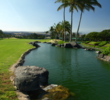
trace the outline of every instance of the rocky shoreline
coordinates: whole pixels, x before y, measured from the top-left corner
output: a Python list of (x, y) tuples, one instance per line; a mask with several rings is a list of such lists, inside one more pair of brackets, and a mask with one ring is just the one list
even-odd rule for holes
[(109, 56), (102, 54), (98, 54), (97, 58), (104, 61), (110, 62), (110, 56)]
[(102, 54), (100, 49), (98, 48), (94, 48), (83, 46), (83, 50), (84, 49), (88, 51), (92, 51), (96, 50), (97, 56), (96, 57), (100, 60), (108, 62), (110, 62), (110, 56)]
[(30, 100), (30, 98), (28, 94), (26, 93), (20, 92), (22, 91), (17, 90), (16, 86), (14, 84), (14, 80), (15, 76), (14, 73), (17, 67), (22, 66), (24, 62), (25, 56), (31, 52), (31, 51), (36, 49), (37, 48), (34, 48), (30, 49), (23, 53), (17, 62), (10, 67), (9, 71), (12, 71), (10, 72), (14, 75), (10, 77), (10, 81), (11, 80), (13, 84), (15, 89), (16, 89), (16, 93), (18, 98), (18, 100)]
[[(60, 99), (64, 100), (68, 98), (71, 94), (68, 89), (62, 86), (53, 84), (48, 85), (48, 76), (49, 72), (44, 68), (39, 67), (35, 66), (22, 66), (24, 62), (25, 56), (31, 52), (31, 51), (37, 49), (35, 48), (39, 47), (39, 45), (31, 42), (32, 43), (28, 43), (34, 46), (36, 47), (31, 49), (30, 49), (26, 51), (26, 52), (22, 54), (19, 60), (14, 64), (13, 64), (9, 70), (11, 71), (13, 75), (10, 78), (10, 79), (12, 82), (16, 90), (16, 93), (19, 100), (30, 100), (34, 98), (34, 100), (53, 100), (52, 98), (56, 98), (58, 97), (58, 99), (55, 99), (56, 100), (62, 100)], [(51, 94), (51, 98), (49, 98), (50, 96)]]

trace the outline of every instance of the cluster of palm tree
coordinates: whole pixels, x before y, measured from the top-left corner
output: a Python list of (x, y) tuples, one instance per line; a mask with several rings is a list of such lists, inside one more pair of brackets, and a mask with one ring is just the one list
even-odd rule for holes
[[(68, 21), (65, 21), (66, 22), (63, 21), (53, 25), (53, 26), (50, 27), (50, 32), (51, 32), (51, 38), (58, 38), (58, 39), (62, 37), (63, 40), (65, 40), (65, 33), (67, 34), (70, 34), (71, 26), (70, 23)], [(66, 27), (64, 28), (64, 27)], [(64, 32), (66, 32), (64, 33)]]
[[(71, 25), (70, 36), (69, 40), (71, 43), (72, 39), (72, 32), (73, 20), (73, 16), (74, 10), (79, 11), (81, 12), (78, 26), (76, 36), (76, 41), (77, 43), (77, 38), (79, 31), (80, 26), (82, 17), (82, 12), (83, 14), (84, 10), (90, 11), (88, 10), (93, 10), (94, 11), (95, 10), (95, 6), (97, 6), (101, 8), (101, 4), (96, 0), (56, 0), (55, 4), (56, 3), (60, 3), (59, 2), (62, 4), (58, 7), (57, 11), (58, 9), (58, 11), (63, 8), (64, 9), (63, 14), (63, 21), (65, 24), (65, 8), (68, 7), (69, 7), (69, 11), (71, 12)], [(63, 25), (64, 27), (63, 31), (64, 29), (64, 40), (65, 40), (66, 26), (66, 24)]]

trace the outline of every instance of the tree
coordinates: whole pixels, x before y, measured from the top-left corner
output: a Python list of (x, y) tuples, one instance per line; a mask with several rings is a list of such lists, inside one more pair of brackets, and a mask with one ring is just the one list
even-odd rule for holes
[[(63, 8), (64, 8), (63, 14), (63, 18), (64, 22), (65, 23), (65, 9), (67, 6), (67, 0), (56, 0), (56, 2), (54, 3), (61, 2), (62, 3), (58, 8), (57, 10), (59, 11), (60, 10)], [(66, 25), (64, 24), (64, 42), (65, 40), (65, 26)]]
[[(55, 29), (58, 35), (59, 34), (61, 37), (62, 35), (63, 40), (66, 39), (65, 35), (66, 37), (66, 33), (70, 33), (70, 26), (71, 26), (69, 22), (67, 21), (61, 21), (63, 22), (59, 22), (56, 26)], [(65, 30), (64, 28), (65, 25)]]
[(71, 42), (72, 40), (72, 33), (73, 21), (73, 12), (74, 10), (78, 11), (78, 7), (81, 6), (79, 0), (68, 0), (67, 5), (68, 5), (70, 9), (69, 10), (71, 13), (71, 26), (70, 39), (69, 41)]
[(49, 30), (50, 31), (50, 35), (52, 39), (56, 39), (55, 38), (56, 35), (54, 26), (51, 26)]
[(86, 35), (86, 39), (89, 39), (91, 41), (98, 41), (99, 39), (99, 32), (91, 32)]
[(3, 38), (4, 36), (4, 34), (2, 30), (0, 30), (0, 38)]
[[(55, 37), (60, 38), (62, 34), (62, 38), (63, 36), (62, 32), (64, 27), (63, 27), (61, 22), (59, 22), (55, 27), (56, 34), (57, 36)], [(64, 39), (64, 38), (63, 37), (63, 39)]]
[(86, 40), (86, 34), (82, 34), (84, 35), (81, 35), (81, 40), (84, 41)]
[(45, 39), (46, 37), (49, 32), (47, 30), (45, 33)]
[(106, 30), (103, 30), (103, 31), (99, 33), (99, 37), (101, 41), (110, 41), (110, 29)]
[(82, 17), (82, 12), (83, 14), (84, 10), (89, 10), (87, 11), (92, 10), (94, 11), (95, 10), (94, 6), (97, 6), (101, 8), (101, 4), (97, 2), (99, 1), (96, 0), (82, 0), (84, 1), (80, 1), (81, 5), (80, 7), (79, 5), (80, 12), (81, 10), (79, 22), (76, 35), (76, 41), (77, 43), (77, 38), (79, 31), (80, 26)]
[(71, 26), (69, 22), (67, 21), (63, 22), (65, 21), (62, 21), (62, 26), (66, 25), (65, 26), (65, 30), (62, 31), (66, 33), (64, 33), (65, 39), (66, 40), (67, 39), (66, 34), (67, 33), (69, 33), (69, 36), (71, 31)]

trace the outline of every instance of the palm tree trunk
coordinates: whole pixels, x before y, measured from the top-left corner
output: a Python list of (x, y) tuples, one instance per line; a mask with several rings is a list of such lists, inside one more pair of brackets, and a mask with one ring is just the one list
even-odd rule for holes
[(65, 40), (65, 6), (64, 8), (63, 16), (64, 22), (64, 42)]
[(71, 12), (71, 27), (70, 38), (70, 43), (72, 40), (72, 32), (73, 20), (73, 9)]
[(81, 22), (82, 17), (82, 13), (83, 13), (81, 10), (80, 17), (80, 18), (77, 31), (76, 35), (76, 39), (75, 42), (77, 42), (77, 39), (78, 35)]

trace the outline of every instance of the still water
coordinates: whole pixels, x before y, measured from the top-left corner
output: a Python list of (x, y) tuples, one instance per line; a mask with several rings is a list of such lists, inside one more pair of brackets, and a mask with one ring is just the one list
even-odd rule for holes
[(97, 59), (96, 56), (95, 52), (91, 51), (86, 51), (82, 49), (68, 49), (66, 48), (52, 47), (50, 44), (40, 43), (39, 44), (41, 47), (31, 52), (26, 56), (24, 65), (33, 65), (46, 68), (49, 72), (49, 83), (55, 84), (59, 84), (69, 88), (70, 91), (75, 93), (77, 98), (77, 99), (74, 100), (110, 100), (110, 63), (104, 62)]

